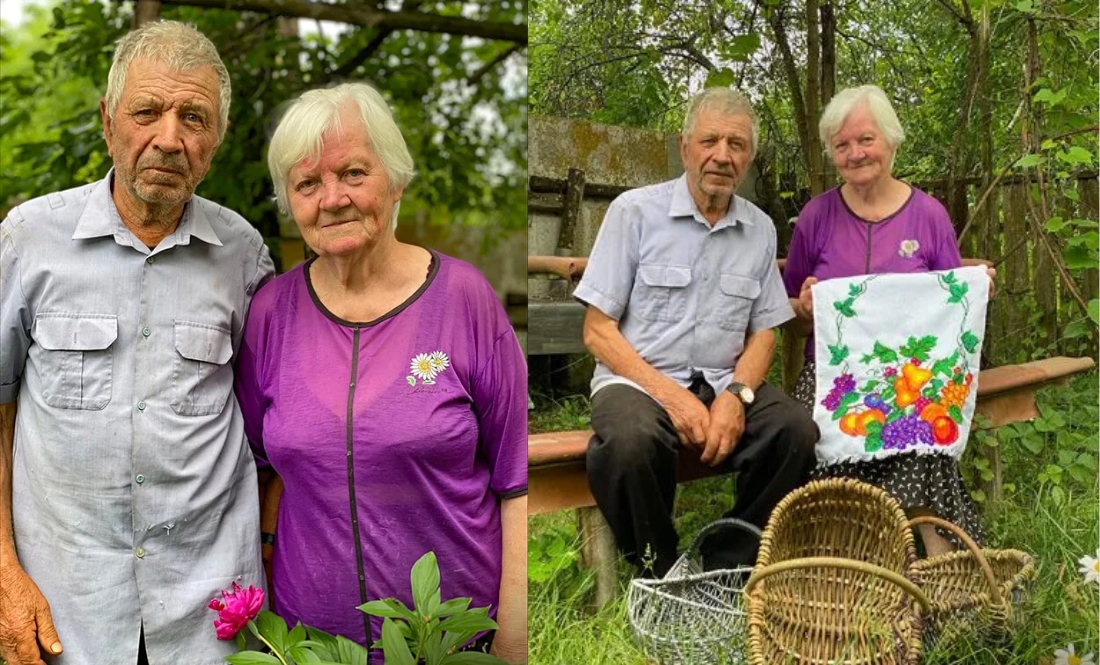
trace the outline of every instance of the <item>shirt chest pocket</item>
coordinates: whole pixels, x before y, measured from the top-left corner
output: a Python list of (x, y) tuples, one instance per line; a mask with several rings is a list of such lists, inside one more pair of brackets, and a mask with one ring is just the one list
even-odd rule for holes
[(111, 315), (61, 315), (41, 314), (36, 317), (33, 337), (40, 350), (40, 374), (42, 386), (42, 396), (47, 405), (59, 408), (91, 410), (102, 410), (110, 402), (112, 391), (113, 345), (117, 338), (117, 318)]
[(720, 275), (719, 285), (721, 294), (719, 306), (717, 310), (718, 323), (723, 329), (742, 332), (747, 331), (753, 306), (762, 291), (759, 281), (751, 277), (724, 273)]
[(175, 364), (173, 378), (171, 407), (178, 415), (197, 416), (222, 413), (232, 387), (232, 366), (228, 363), (232, 356), (232, 337), (228, 330), (207, 324), (176, 321), (174, 327)]
[(692, 277), (691, 268), (684, 266), (649, 264), (639, 264), (637, 279), (631, 296), (630, 307), (633, 313), (643, 319), (659, 321), (679, 321), (686, 315), (689, 287)]

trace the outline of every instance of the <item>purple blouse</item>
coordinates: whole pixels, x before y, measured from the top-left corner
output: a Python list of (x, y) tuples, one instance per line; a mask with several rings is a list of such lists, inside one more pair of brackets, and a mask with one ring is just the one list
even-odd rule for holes
[[(526, 362), (500, 302), (484, 277), (468, 263), (434, 253), (426, 283), (402, 305), (370, 323), (347, 322), (325, 309), (311, 286), (308, 262), (269, 282), (253, 299), (240, 352), (236, 388), (248, 436), (260, 466), (269, 464), (284, 480), (273, 563), (273, 610), (293, 625), (297, 621), (367, 644), (366, 615), (355, 608), (366, 601), (395, 596), (411, 608), (410, 571), (417, 558), (434, 550), (440, 566), (442, 598), (473, 597), (472, 607), (497, 606), (502, 556), (500, 501), (526, 494)], [(381, 620), (371, 617), (371, 642), (380, 639)]]
[[(855, 215), (842, 198), (838, 187), (811, 200), (801, 211), (792, 238), (783, 275), (784, 284), (789, 297), (797, 298), (804, 280), (811, 276), (821, 280), (879, 273), (909, 273), (948, 269), (961, 266), (961, 259), (954, 230), (946, 210), (936, 199), (913, 187), (905, 204), (894, 214), (878, 222), (870, 222)], [(814, 356), (814, 340), (812, 334), (805, 345), (805, 358), (811, 361)]]

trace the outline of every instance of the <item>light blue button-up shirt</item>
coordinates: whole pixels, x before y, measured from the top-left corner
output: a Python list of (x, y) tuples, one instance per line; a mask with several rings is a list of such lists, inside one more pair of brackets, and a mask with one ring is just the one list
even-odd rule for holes
[(251, 296), (272, 273), (272, 262), (258, 232), (239, 215), (197, 196), (191, 199), (176, 230), (150, 251), (122, 222), (111, 198), (111, 173), (103, 181), (30, 201), (14, 209), (0, 226), (0, 403), (17, 402), (13, 478), (13, 523), (19, 561), (47, 598), (65, 652), (50, 662), (60, 665), (134, 664), (142, 622), (150, 663), (221, 664), (236, 646), (216, 639), (208, 602), (233, 583), (262, 585), (256, 476), (232, 386), (232, 363)]
[[(604, 218), (583, 277), (573, 296), (619, 322), (620, 332), (647, 363), (686, 387), (698, 371), (717, 392), (726, 389), (749, 332), (775, 327), (794, 317), (776, 265), (776, 233), (771, 219), (752, 203), (735, 195), (725, 216), (711, 226), (698, 209), (688, 190), (686, 177), (626, 192), (613, 201)], [(591, 385), (592, 393), (617, 382), (640, 387), (598, 362)]]

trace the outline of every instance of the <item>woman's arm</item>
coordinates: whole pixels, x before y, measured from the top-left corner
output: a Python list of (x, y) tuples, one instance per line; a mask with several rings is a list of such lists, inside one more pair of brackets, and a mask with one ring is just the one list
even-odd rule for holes
[(510, 663), (528, 663), (527, 641), (528, 637), (527, 622), (527, 497), (523, 496), (502, 500), (501, 507), (502, 548), (502, 569), (499, 593), (499, 603), (496, 618), (499, 627), (494, 638), (490, 653)]
[(282, 478), (271, 469), (258, 471), (260, 487), (260, 522), (262, 538), (262, 556), (267, 586), (268, 597), (270, 606), (273, 592), (272, 567), (278, 513), (283, 487)]

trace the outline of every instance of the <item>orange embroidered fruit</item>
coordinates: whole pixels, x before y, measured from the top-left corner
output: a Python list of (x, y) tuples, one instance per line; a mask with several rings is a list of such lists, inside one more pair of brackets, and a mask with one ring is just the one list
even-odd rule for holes
[(858, 430), (860, 414), (853, 412), (845, 415), (840, 419), (840, 429), (842, 433), (852, 436), (859, 436), (859, 431)]
[(919, 392), (924, 385), (930, 380), (933, 374), (931, 370), (918, 367), (910, 363), (902, 367), (902, 374), (910, 390)]
[(941, 404), (935, 403), (929, 403), (919, 414), (920, 419), (925, 421), (931, 424), (939, 417), (947, 415), (947, 411)]
[(910, 389), (905, 379), (901, 377), (897, 377), (894, 385), (896, 393), (894, 401), (898, 408), (903, 409), (911, 405), (919, 399), (920, 395), (919, 391)]
[(945, 415), (936, 418), (932, 423), (933, 437), (937, 445), (949, 445), (955, 442), (958, 438), (959, 432), (957, 424), (949, 417)]
[(871, 409), (860, 414), (856, 424), (857, 428), (857, 433), (861, 436), (867, 436), (867, 425), (872, 422), (877, 422), (883, 425), (885, 424), (885, 415), (880, 409)]

